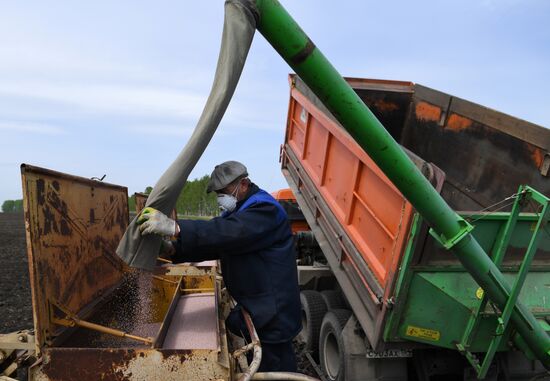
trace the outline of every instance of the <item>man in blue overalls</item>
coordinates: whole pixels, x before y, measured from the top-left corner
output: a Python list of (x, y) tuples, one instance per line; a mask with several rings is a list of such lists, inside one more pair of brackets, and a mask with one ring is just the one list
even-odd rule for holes
[(301, 313), (294, 244), (289, 222), (286, 213), (274, 198), (249, 180), (246, 167), (237, 161), (228, 161), (214, 167), (206, 192), (216, 191), (218, 203), (223, 211), (222, 215), (208, 221), (192, 220), (172, 220), (160, 212), (151, 208), (140, 215), (142, 234), (157, 234), (176, 237), (172, 258), (175, 263), (219, 259), (225, 284), (237, 304), (226, 319), (226, 324), (230, 331), (238, 335), (247, 332), (241, 313), (241, 307), (250, 313), (262, 345), (262, 360), (259, 371), (296, 371), (296, 361), (291, 340), (301, 331)]

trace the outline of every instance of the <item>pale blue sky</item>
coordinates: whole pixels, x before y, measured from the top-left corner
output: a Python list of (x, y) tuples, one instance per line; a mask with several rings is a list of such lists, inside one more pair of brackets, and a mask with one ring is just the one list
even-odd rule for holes
[[(106, 1), (0, 1), (0, 201), (22, 197), (19, 166), (23, 162), (86, 177), (107, 175), (105, 181), (127, 186), (132, 193), (154, 183), (183, 147), (199, 116), (211, 85), (219, 48), (223, 17), (223, 1)], [(282, 0), (284, 5), (341, 73), (350, 76), (413, 81), (484, 105), (550, 128), (550, 0), (521, 0), (342, 1)], [(278, 164), (279, 147), (283, 140), (288, 99), (287, 66), (258, 33), (235, 96), (217, 133), (191, 177), (210, 173), (213, 164), (230, 159), (240, 160), (248, 166), (252, 179), (269, 191), (285, 186)]]

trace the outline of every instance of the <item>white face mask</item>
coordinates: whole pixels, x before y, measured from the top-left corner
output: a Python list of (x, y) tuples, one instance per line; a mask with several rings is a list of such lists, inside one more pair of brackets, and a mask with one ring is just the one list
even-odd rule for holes
[(220, 208), (223, 212), (233, 212), (236, 207), (237, 200), (235, 196), (224, 194), (219, 194), (217, 197), (217, 202)]
[(234, 191), (233, 191), (231, 195), (225, 194), (218, 194), (217, 197), (217, 202), (221, 210), (225, 212), (231, 212), (235, 210), (237, 202), (238, 201), (236, 196), (240, 188), (241, 183)]

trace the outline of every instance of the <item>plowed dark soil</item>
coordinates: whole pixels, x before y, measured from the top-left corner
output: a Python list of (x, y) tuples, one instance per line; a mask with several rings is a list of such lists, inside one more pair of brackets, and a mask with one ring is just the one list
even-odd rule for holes
[(17, 213), (0, 213), (0, 333), (6, 333), (24, 329), (31, 329), (33, 326), (30, 285), (29, 284), (28, 265), (23, 214)]

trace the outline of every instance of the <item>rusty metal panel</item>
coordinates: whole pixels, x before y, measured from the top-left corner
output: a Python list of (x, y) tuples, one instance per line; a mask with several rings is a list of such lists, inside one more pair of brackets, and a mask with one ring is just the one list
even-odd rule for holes
[[(477, 104), (461, 98), (449, 95), (449, 103), (444, 105), (448, 109), (447, 114), (455, 113), (489, 127), (497, 131), (501, 134), (509, 135), (546, 151), (550, 151), (550, 141), (549, 136), (550, 132), (547, 127), (540, 126), (535, 124)], [(429, 92), (434, 92), (435, 90), (424, 87), (420, 90), (421, 85), (415, 85), (415, 90), (416, 96), (420, 99)]]
[(145, 206), (145, 205), (148, 195), (144, 193), (140, 193), (136, 192), (135, 194), (134, 192), (135, 202), (135, 211), (136, 215), (140, 213), (141, 211)]
[[(136, 192), (135, 194), (134, 192), (135, 202), (135, 212), (137, 216), (145, 206), (148, 196), (148, 194)], [(172, 219), (177, 220), (177, 212), (174, 208), (170, 216)]]
[[(157, 268), (154, 274), (136, 273), (125, 267), (115, 254), (115, 249), (128, 224), (128, 201), (126, 188), (76, 177), (23, 164), (22, 171), (26, 227), (35, 323), (39, 361), (30, 368), (30, 380), (198, 380), (229, 380), (231, 376), (231, 363), (219, 300), (220, 286), (216, 279), (216, 262), (207, 262), (189, 266), (182, 265)], [(193, 297), (200, 301), (209, 297), (206, 309), (204, 303), (189, 306), (192, 311), (184, 315), (185, 320), (174, 319), (174, 312), (180, 300)], [(208, 322), (208, 342), (204, 341), (188, 324), (192, 317), (196, 324)], [(67, 328), (62, 326), (63, 319), (69, 319), (71, 314), (80, 319), (79, 327)], [(171, 349), (162, 349), (168, 331), (174, 336)], [(150, 347), (135, 336), (149, 337), (154, 344)], [(114, 330), (124, 331), (134, 336), (120, 337)]]
[(409, 116), (402, 128), (400, 143), (420, 156), (427, 161), (432, 162), (445, 171), (447, 176), (442, 195), (453, 209), (465, 211), (477, 211), (494, 204), (515, 193), (521, 184), (528, 184), (544, 194), (550, 195), (550, 179), (547, 168), (550, 162), (546, 157), (550, 157), (550, 129), (539, 126), (465, 100), (419, 85), (415, 85)]
[(49, 310), (51, 303), (59, 304), (76, 313), (93, 303), (121, 280), (124, 270), (124, 265), (115, 254), (115, 250), (128, 224), (128, 205), (127, 188), (73, 176), (24, 164), (21, 167), (22, 177), (26, 232), (35, 330), (38, 350), (49, 343), (65, 329), (55, 325), (50, 321)]
[(221, 361), (219, 352), (210, 350), (173, 350), (151, 349), (113, 349), (81, 348), (77, 349), (59, 348), (45, 349), (43, 358), (30, 369), (30, 380), (37, 381), (95, 381), (99, 380), (110, 381), (130, 381), (134, 380), (163, 381), (204, 380), (230, 380), (230, 367)]

